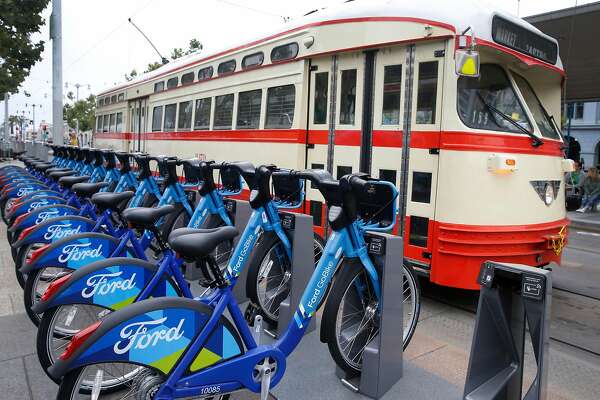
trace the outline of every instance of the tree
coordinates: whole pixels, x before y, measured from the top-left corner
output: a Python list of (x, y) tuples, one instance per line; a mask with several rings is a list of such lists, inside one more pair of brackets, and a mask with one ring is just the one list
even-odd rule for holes
[(146, 70), (143, 72), (146, 73), (156, 70), (164, 65), (160, 62), (152, 62), (154, 63), (149, 63)]
[(15, 93), (28, 75), (32, 66), (41, 59), (41, 55), (44, 49), (44, 41), (33, 42), (31, 38), (32, 34), (40, 32), (40, 28), (45, 22), (41, 14), (48, 4), (50, 0), (1, 0), (0, 5), (0, 58), (5, 61), (0, 68), (0, 93)]
[[(202, 50), (203, 46), (201, 42), (197, 39), (191, 39), (187, 51), (182, 48), (175, 48), (171, 50), (170, 58), (172, 62), (173, 61), (182, 57), (188, 55), (195, 53)], [(146, 69), (143, 73), (147, 73), (155, 70), (165, 65), (161, 62), (153, 62), (148, 64)], [(131, 79), (127, 79), (127, 75), (126, 74), (126, 81)]]
[(130, 81), (134, 79), (138, 74), (136, 69), (133, 69), (129, 74), (125, 74), (125, 80), (129, 82)]
[(182, 48), (173, 48), (171, 52), (171, 60), (175, 60), (182, 57), (186, 54)]
[(79, 120), (79, 131), (85, 131), (92, 130), (94, 126), (95, 118), (96, 97), (91, 94), (88, 98), (75, 102), (72, 104), (65, 104), (63, 108), (63, 116), (70, 127), (75, 128), (76, 126), (76, 121)]
[(191, 39), (189, 43), (189, 48), (186, 52), (185, 54), (188, 55), (194, 53), (203, 49), (203, 45), (202, 44), (199, 40), (194, 38), (195, 39)]

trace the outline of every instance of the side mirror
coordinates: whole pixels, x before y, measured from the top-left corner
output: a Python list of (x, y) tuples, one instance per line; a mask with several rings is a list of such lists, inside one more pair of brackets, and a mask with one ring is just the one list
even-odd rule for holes
[(457, 49), (455, 53), (456, 69), (456, 74), (460, 76), (471, 77), (475, 78), (479, 77), (480, 71), (480, 57), (478, 52), (474, 50), (470, 49)]

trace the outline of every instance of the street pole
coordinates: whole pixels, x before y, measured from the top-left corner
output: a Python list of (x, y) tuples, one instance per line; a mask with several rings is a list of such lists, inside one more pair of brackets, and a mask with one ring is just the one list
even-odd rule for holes
[(52, 105), (53, 107), (52, 117), (53, 127), (53, 140), (54, 144), (64, 144), (63, 125), (63, 103), (62, 92), (63, 88), (62, 63), (62, 27), (61, 4), (61, 0), (52, 0), (52, 26), (51, 33), (53, 56), (53, 62), (52, 66), (53, 72), (53, 83), (52, 81), (53, 97)]
[[(79, 99), (79, 89), (81, 85), (78, 83), (74, 86), (76, 86), (76, 103), (78, 103)], [(76, 137), (79, 138), (79, 121), (77, 117), (76, 122)], [(79, 145), (81, 146), (82, 144), (80, 143)]]
[(4, 133), (3, 137), (6, 141), (7, 134), (8, 135), (9, 115), (9, 96), (6, 92), (4, 96), (5, 114), (4, 129)]

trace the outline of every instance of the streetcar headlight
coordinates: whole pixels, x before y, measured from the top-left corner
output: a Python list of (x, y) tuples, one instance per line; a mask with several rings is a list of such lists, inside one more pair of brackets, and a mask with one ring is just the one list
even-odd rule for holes
[(546, 184), (545, 190), (544, 201), (547, 206), (550, 206), (552, 203), (555, 197), (555, 194), (553, 186), (550, 184)]

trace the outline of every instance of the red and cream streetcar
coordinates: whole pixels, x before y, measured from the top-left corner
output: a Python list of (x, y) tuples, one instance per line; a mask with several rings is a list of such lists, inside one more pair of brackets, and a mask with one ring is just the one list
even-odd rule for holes
[[(558, 42), (520, 19), (470, 0), (424, 0), (420, 2), (357, 0), (313, 12), (286, 24), (271, 35), (212, 54), (198, 54), (181, 59), (99, 95), (94, 143), (98, 147), (221, 160), (249, 160), (256, 164), (273, 163), (283, 168), (327, 168), (337, 177), (360, 170), (398, 185), (407, 216), (399, 228), (404, 230), (406, 262), (437, 284), (476, 290), (476, 276), (484, 259), (540, 266), (559, 261), (567, 226), (563, 173), (572, 167), (562, 152), (563, 143), (556, 122), (561, 120), (561, 85), (566, 76), (558, 56)], [(308, 189), (305, 211), (313, 216), (317, 232), (323, 233), (326, 217), (322, 198), (317, 190)]]

